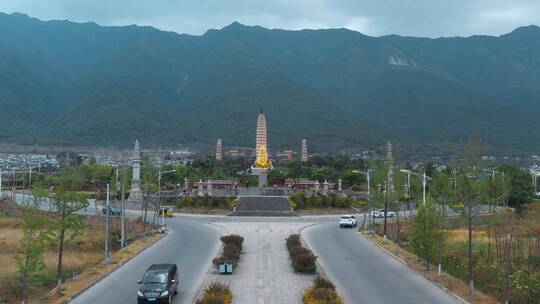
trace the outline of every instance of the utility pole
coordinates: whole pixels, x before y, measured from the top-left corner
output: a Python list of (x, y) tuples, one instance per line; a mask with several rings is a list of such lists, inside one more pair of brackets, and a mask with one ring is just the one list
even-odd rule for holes
[(367, 179), (367, 183), (368, 191), (367, 190), (368, 198), (368, 233), (372, 234), (370, 233), (374, 232), (372, 231), (373, 227), (371, 223), (371, 217), (375, 217), (374, 216), (371, 205), (370, 185), (370, 171), (371, 173), (372, 169), (367, 169), (366, 172)]
[(411, 217), (411, 210), (412, 212), (411, 203), (411, 187), (410, 176), (410, 172), (407, 172), (407, 193), (408, 199), (407, 204), (407, 208), (409, 211), (409, 217)]
[(146, 187), (146, 191), (143, 192), (144, 211), (143, 222), (143, 238), (147, 237), (146, 236), (146, 228), (147, 214), (148, 205), (149, 195), (149, 186), (148, 181), (147, 179)]
[(424, 170), (423, 175), (422, 181), (423, 191), (423, 204), (424, 208), (426, 204), (426, 185), (427, 183), (426, 178), (426, 174)]
[(3, 173), (1, 169), (0, 170), (0, 199), (3, 198), (2, 185), (2, 175)]
[(388, 141), (387, 146), (387, 159), (386, 159), (388, 171), (387, 170), (386, 185), (385, 197), (384, 216), (384, 240), (386, 243), (387, 237), (387, 218), (389, 199), (390, 194), (393, 192), (393, 187), (392, 183), (393, 175), (393, 162), (392, 149), (392, 145), (390, 141)]
[[(31, 195), (30, 197), (31, 191), (32, 174), (32, 168), (30, 168), (29, 171), (28, 189), (28, 191), (27, 196), (29, 200), (30, 202), (31, 200)], [(38, 203), (39, 205), (39, 202)]]
[[(158, 172), (158, 191), (157, 195), (158, 205), (158, 218), (161, 211), (161, 180), (162, 174), (161, 167)], [(163, 215), (164, 217), (164, 213), (163, 211)]]
[(12, 184), (12, 189), (11, 193), (12, 201), (13, 199), (16, 203), (16, 190), (15, 192), (16, 186), (16, 174), (15, 169), (13, 169), (11, 170)]
[(106, 206), (105, 211), (106, 209), (105, 222), (105, 259), (103, 263), (108, 264), (110, 260), (109, 243), (109, 219), (110, 213), (109, 198), (110, 184), (107, 184)]
[(123, 249), (126, 245), (125, 222), (125, 207), (124, 203), (125, 191), (125, 183), (122, 179), (121, 190), (121, 246)]

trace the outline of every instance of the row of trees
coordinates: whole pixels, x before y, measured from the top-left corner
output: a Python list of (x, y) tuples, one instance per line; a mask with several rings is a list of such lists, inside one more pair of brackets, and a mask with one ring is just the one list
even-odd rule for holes
[(502, 166), (495, 168), (485, 168), (480, 159), (479, 149), (474, 145), (469, 147), (460, 166), (438, 172), (433, 172), (429, 188), (428, 203), (420, 206), (413, 220), (413, 230), (411, 236), (411, 246), (416, 253), (424, 258), (427, 269), (436, 257), (440, 272), (442, 261), (445, 251), (445, 220), (448, 213), (453, 212), (466, 219), (467, 233), (467, 279), (469, 283), (469, 294), (473, 295), (475, 287), (473, 273), (474, 264), (473, 247), (473, 233), (477, 226), (473, 224), (475, 218), (482, 211), (498, 213), (497, 207), (510, 205), (520, 209), (527, 205), (532, 199), (532, 189), (531, 180), (527, 173), (511, 166)]
[[(66, 169), (56, 176), (48, 177), (48, 182), (54, 186), (54, 192), (50, 192), (41, 182), (34, 183), (31, 188), (32, 200), (22, 204), (22, 216), (23, 238), (21, 242), (21, 255), (17, 257), (18, 273), (22, 288), (22, 303), (28, 303), (28, 290), (30, 283), (40, 272), (45, 266), (43, 260), (44, 247), (49, 246), (55, 246), (57, 250), (56, 285), (59, 296), (62, 291), (63, 265), (63, 255), (65, 246), (76, 239), (85, 228), (84, 217), (76, 213), (76, 212), (88, 206), (87, 196), (79, 191), (83, 183), (83, 177), (78, 170)], [(45, 199), (49, 199), (53, 206), (52, 215), (43, 211), (39, 208)]]

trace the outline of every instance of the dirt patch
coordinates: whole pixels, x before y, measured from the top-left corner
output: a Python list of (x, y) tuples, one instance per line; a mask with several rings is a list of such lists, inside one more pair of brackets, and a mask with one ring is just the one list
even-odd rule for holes
[[(448, 241), (449, 241), (457, 243), (467, 243), (468, 241), (468, 229), (463, 228), (463, 229), (448, 230), (447, 229), (446, 234)], [(487, 244), (489, 240), (487, 234), (487, 232), (483, 230), (475, 229), (473, 235), (473, 242), (478, 243), (485, 243)]]
[(127, 248), (117, 252), (112, 255), (111, 262), (107, 265), (98, 264), (98, 265), (88, 268), (75, 278), (71, 279), (64, 283), (64, 294), (61, 298), (56, 296), (56, 290), (54, 289), (43, 299), (43, 303), (52, 304), (56, 304), (67, 303), (70, 299), (84, 290), (119, 267), (143, 250), (161, 239), (163, 235), (159, 234), (155, 234), (144, 239), (140, 239), (131, 243)]

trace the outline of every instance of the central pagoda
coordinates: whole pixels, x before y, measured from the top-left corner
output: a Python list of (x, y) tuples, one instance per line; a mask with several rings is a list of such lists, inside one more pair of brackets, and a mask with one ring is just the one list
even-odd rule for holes
[(272, 164), (269, 160), (267, 148), (267, 131), (266, 120), (265, 115), (261, 109), (257, 120), (256, 139), (256, 160), (254, 164), (251, 168), (252, 174), (258, 175), (258, 185), (260, 188), (268, 186), (267, 175), (268, 177), (268, 170), (272, 168)]

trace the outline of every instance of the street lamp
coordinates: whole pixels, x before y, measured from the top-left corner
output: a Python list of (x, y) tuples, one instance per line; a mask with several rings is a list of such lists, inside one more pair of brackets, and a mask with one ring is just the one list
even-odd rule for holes
[(408, 175), (408, 179), (409, 187), (410, 189), (410, 175), (413, 175), (421, 178), (422, 179), (423, 195), (423, 204), (425, 207), (426, 201), (426, 188), (427, 182), (431, 180), (433, 178), (428, 177), (424, 170), (423, 174), (418, 173), (410, 170), (402, 169), (401, 172), (409, 174)]
[(367, 169), (365, 173), (362, 172), (358, 170), (352, 170), (353, 173), (361, 173), (366, 175), (367, 179), (367, 187), (368, 207), (368, 229), (371, 234), (372, 230), (372, 226), (370, 229), (370, 217), (373, 216), (371, 210), (370, 183), (370, 173), (374, 170), (372, 169)]
[[(158, 216), (160, 211), (161, 213), (161, 181), (162, 175), (175, 172), (176, 171), (175, 169), (167, 171), (162, 172), (161, 169), (159, 169), (158, 174), (158, 214)], [(165, 226), (164, 221), (164, 212), (162, 212), (162, 227), (164, 227)]]

